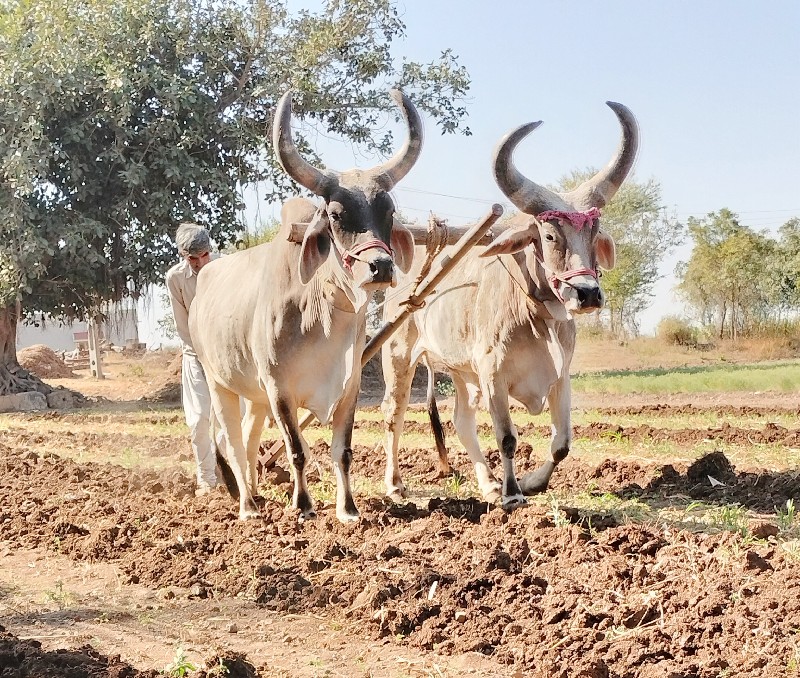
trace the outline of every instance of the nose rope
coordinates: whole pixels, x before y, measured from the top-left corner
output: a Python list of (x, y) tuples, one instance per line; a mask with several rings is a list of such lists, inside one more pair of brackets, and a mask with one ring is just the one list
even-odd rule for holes
[(569, 282), (570, 279), (582, 275), (588, 275), (593, 277), (597, 280), (599, 276), (596, 270), (587, 268), (572, 269), (562, 273), (557, 273), (551, 270), (537, 254), (536, 259), (548, 275), (547, 278), (551, 288), (561, 303), (565, 302), (560, 289), (560, 284), (565, 284), (575, 289), (575, 285)]
[(352, 265), (354, 261), (359, 261), (363, 263), (370, 263), (357, 256), (370, 249), (380, 249), (387, 253), (393, 260), (393, 252), (389, 246), (381, 240), (377, 239), (373, 239), (359, 244), (349, 250), (341, 247), (335, 238), (331, 237), (336, 246), (343, 263), (343, 267), (352, 275)]

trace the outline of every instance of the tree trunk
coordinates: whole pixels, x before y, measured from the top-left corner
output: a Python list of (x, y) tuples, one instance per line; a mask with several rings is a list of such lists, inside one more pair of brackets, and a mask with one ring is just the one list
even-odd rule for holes
[(0, 308), (0, 395), (9, 395), (32, 391), (37, 391), (46, 395), (51, 393), (54, 389), (20, 366), (17, 359), (16, 345), (17, 325), (20, 315), (20, 307), (18, 303), (4, 308)]

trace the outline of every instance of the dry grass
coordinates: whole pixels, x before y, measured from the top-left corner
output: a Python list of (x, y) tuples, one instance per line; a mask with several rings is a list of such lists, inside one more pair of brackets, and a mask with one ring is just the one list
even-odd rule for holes
[(667, 344), (657, 338), (641, 337), (627, 341), (590, 337), (580, 337), (577, 343), (575, 355), (572, 364), (572, 373), (618, 370), (637, 370), (731, 363), (751, 363), (796, 358), (800, 356), (800, 348), (796, 342), (784, 337), (747, 339), (734, 342), (727, 340), (717, 341), (710, 347), (703, 350)]

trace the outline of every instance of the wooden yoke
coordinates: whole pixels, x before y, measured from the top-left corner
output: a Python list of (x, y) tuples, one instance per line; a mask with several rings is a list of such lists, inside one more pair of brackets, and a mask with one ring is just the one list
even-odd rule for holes
[[(383, 344), (408, 317), (413, 312), (423, 306), (424, 299), (434, 291), (436, 287), (470, 250), (476, 244), (488, 244), (490, 237), (489, 230), (503, 214), (502, 205), (494, 204), (488, 214), (471, 227), (458, 229), (448, 229), (448, 233), (453, 232), (460, 235), (455, 241), (456, 247), (450, 254), (439, 258), (428, 274), (416, 287), (402, 304), (402, 310), (391, 320), (383, 324), (366, 345), (360, 362), (363, 368), (369, 360), (377, 354)], [(263, 454), (259, 456), (258, 461), (262, 469), (271, 467), (284, 449), (284, 441), (277, 441)], [(288, 239), (294, 242), (302, 242), (306, 224), (292, 224), (292, 230)], [(426, 244), (427, 227), (423, 233), (422, 227), (417, 226), (412, 232), (418, 244)], [(301, 431), (315, 420), (315, 415), (309, 412), (299, 423)]]
[[(428, 227), (420, 224), (406, 224), (401, 224), (413, 234), (415, 245), (422, 245), (426, 244), (428, 235)], [(446, 245), (456, 245), (474, 226), (466, 226), (464, 227), (447, 227), (446, 233), (447, 239)], [(309, 224), (293, 222), (287, 235), (287, 240), (299, 244), (303, 242), (306, 229)], [(498, 234), (492, 232), (487, 229), (474, 245), (488, 245), (494, 238)], [(491, 210), (498, 206), (494, 205)]]

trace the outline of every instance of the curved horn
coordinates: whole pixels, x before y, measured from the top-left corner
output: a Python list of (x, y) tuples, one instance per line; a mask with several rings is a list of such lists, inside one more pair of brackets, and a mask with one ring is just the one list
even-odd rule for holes
[(564, 195), (565, 200), (577, 206), (588, 208), (595, 207), (602, 208), (612, 199), (628, 174), (632, 167), (638, 150), (639, 134), (637, 121), (631, 111), (625, 106), (616, 102), (606, 101), (617, 117), (622, 128), (622, 135), (620, 144), (615, 155), (605, 168), (576, 188)]
[(512, 160), (513, 153), (517, 145), (531, 132), (541, 125), (540, 121), (525, 124), (508, 133), (499, 143), (494, 153), (493, 166), (495, 180), (502, 191), (516, 207), (525, 213), (534, 215), (551, 208), (555, 194), (527, 178), (518, 171)]
[(288, 175), (300, 184), (317, 195), (322, 196), (331, 182), (330, 178), (301, 157), (292, 139), (291, 126), (292, 103), (291, 90), (289, 90), (281, 98), (278, 103), (273, 124), (273, 146), (279, 162)]
[(419, 158), (423, 141), (423, 131), (422, 122), (416, 108), (409, 98), (400, 89), (391, 89), (390, 95), (397, 105), (401, 108), (409, 130), (409, 135), (404, 145), (393, 157), (383, 164), (375, 168), (370, 172), (385, 191), (390, 191), (411, 169)]

